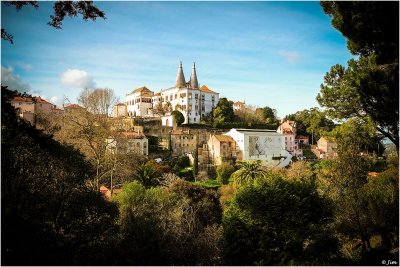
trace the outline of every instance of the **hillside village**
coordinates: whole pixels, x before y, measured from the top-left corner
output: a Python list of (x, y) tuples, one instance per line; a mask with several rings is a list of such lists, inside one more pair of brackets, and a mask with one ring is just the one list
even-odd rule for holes
[[(307, 159), (303, 154), (303, 147), (309, 147), (309, 136), (298, 135), (296, 122), (291, 120), (281, 121), (276, 130), (247, 128), (218, 129), (210, 127), (195, 127), (201, 124), (202, 118), (209, 117), (219, 101), (219, 93), (210, 89), (205, 85), (199, 86), (196, 70), (194, 62), (189, 82), (185, 80), (182, 64), (180, 62), (174, 86), (156, 93), (144, 86), (136, 89), (126, 95), (126, 102), (114, 104), (111, 110), (111, 116), (107, 119), (111, 121), (123, 121), (123, 126), (118, 129), (118, 134), (105, 140), (109, 144), (107, 149), (111, 151), (117, 149), (126, 153), (134, 152), (147, 157), (156, 158), (167, 155), (159, 151), (169, 152), (172, 156), (180, 156), (185, 155), (189, 157), (192, 165), (197, 163), (200, 171), (205, 170), (223, 164), (232, 164), (240, 160), (261, 160), (264, 165), (270, 167), (285, 167), (289, 165), (293, 156), (297, 159)], [(77, 104), (70, 104), (61, 109), (39, 97), (29, 97), (15, 96), (10, 102), (16, 109), (20, 117), (34, 125), (40, 114), (51, 113), (56, 116), (61, 116), (65, 113), (73, 113), (96, 112), (88, 107), (84, 107)], [(333, 158), (336, 153), (336, 143), (332, 139), (321, 137), (311, 150), (318, 158)], [(246, 109), (247, 105), (243, 102), (237, 101), (232, 104), (233, 112), (238, 113)], [(178, 125), (172, 113), (177, 110), (184, 116), (184, 121)], [(148, 143), (150, 138), (156, 141), (156, 145)], [(122, 149), (122, 139), (124, 144)]]
[[(200, 1), (178, 2), (2, 1), (1, 136), (1, 265), (10, 266), (368, 266), (399, 266), (399, 254), (399, 2), (355, 1), (287, 2), (262, 1), (238, 2)], [(197, 63), (179, 62), (179, 57), (186, 61), (198, 57)], [(63, 93), (64, 101), (60, 106), (57, 100)]]

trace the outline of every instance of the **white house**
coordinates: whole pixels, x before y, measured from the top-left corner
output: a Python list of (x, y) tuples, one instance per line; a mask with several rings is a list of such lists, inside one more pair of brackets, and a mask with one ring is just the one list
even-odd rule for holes
[(182, 63), (180, 63), (178, 69), (175, 85), (167, 89), (162, 90), (155, 94), (146, 87), (142, 87), (135, 90), (127, 96), (127, 102), (129, 116), (156, 116), (156, 108), (162, 106), (168, 116), (172, 110), (178, 110), (184, 115), (185, 119), (184, 124), (193, 123), (199, 123), (202, 116), (208, 115), (217, 104), (219, 100), (219, 93), (215, 92), (204, 85), (199, 87), (196, 70), (195, 63), (193, 65), (191, 75), (189, 81), (186, 82), (183, 71)]
[(176, 122), (175, 121), (174, 116), (170, 115), (166, 116), (161, 117), (162, 122), (162, 126), (171, 127), (172, 127), (176, 126)]
[(152, 115), (152, 96), (155, 94), (150, 90), (146, 87), (144, 86), (134, 90), (129, 94), (126, 97), (126, 102), (128, 114), (129, 116), (133, 116), (148, 117)]
[(153, 96), (152, 99), (153, 107), (161, 104), (162, 106), (170, 109), (170, 111), (179, 110), (184, 115), (185, 119), (184, 124), (191, 123), (199, 123), (202, 116), (208, 115), (216, 105), (219, 99), (219, 94), (211, 90), (205, 86), (199, 87), (196, 70), (195, 63), (193, 65), (190, 80), (186, 82), (183, 70), (182, 63), (180, 63), (178, 69), (175, 86), (161, 91)]
[(290, 163), (292, 156), (285, 148), (285, 142), (284, 135), (271, 130), (255, 129), (232, 129), (228, 132), (224, 134), (230, 136), (235, 140), (237, 146), (241, 151), (241, 160), (261, 160), (265, 166), (266, 165), (273, 167), (285, 167)]
[(128, 116), (128, 112), (126, 104), (122, 103), (117, 103), (119, 104), (114, 105), (112, 109), (112, 117), (124, 117)]

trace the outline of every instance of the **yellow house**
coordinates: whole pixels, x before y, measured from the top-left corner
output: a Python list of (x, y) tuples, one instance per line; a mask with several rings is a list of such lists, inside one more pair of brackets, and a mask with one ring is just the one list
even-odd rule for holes
[(337, 144), (335, 139), (330, 137), (321, 137), (317, 142), (317, 148), (320, 152), (320, 158), (324, 158), (329, 159), (333, 158), (337, 156)]
[(207, 143), (210, 155), (210, 157), (212, 161), (215, 165), (220, 165), (223, 163), (230, 163), (236, 159), (239, 155), (237, 154), (236, 143), (234, 139), (230, 136), (224, 135), (212, 135)]

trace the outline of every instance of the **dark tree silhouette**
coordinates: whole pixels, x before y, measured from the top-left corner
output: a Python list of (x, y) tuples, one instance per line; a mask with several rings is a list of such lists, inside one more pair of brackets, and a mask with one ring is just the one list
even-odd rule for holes
[[(53, 8), (54, 10), (54, 14), (50, 15), (51, 21), (47, 24), (57, 29), (61, 29), (62, 23), (66, 16), (70, 17), (74, 17), (78, 16), (78, 14), (82, 15), (82, 19), (86, 21), (90, 19), (94, 21), (98, 18), (102, 18), (105, 19), (105, 13), (93, 5), (93, 1), (56, 1)], [(14, 5), (18, 12), (24, 7), (30, 5), (37, 9), (39, 6), (37, 1), (5, 1), (4, 4), (9, 6)], [(14, 43), (13, 36), (6, 31), (3, 27), (1, 30), (1, 38), (5, 40), (9, 41), (13, 44)]]

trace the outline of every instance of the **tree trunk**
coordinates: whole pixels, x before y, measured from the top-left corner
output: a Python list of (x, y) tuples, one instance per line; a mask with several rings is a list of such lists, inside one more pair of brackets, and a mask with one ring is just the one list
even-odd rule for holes
[(99, 170), (100, 164), (99, 159), (95, 160), (97, 161), (96, 164), (96, 187), (97, 193), (101, 193), (99, 191)]

